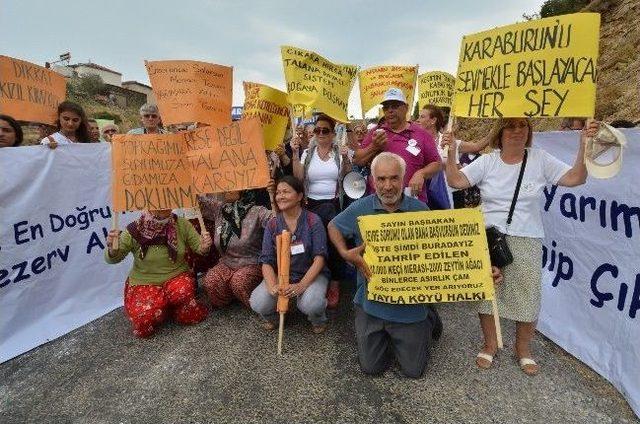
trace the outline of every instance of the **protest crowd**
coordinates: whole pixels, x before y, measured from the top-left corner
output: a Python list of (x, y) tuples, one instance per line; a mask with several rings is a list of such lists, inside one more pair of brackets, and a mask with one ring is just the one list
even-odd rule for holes
[[(260, 139), (264, 142), (265, 184), (228, 184), (228, 189), (200, 190), (192, 202), (159, 209), (143, 208), (138, 217), (123, 228), (113, 227), (108, 233), (103, 258), (108, 265), (133, 257), (132, 267), (123, 285), (124, 313), (130, 321), (134, 337), (152, 337), (168, 319), (183, 325), (194, 325), (211, 318), (211, 312), (237, 301), (258, 318), (267, 332), (279, 328), (278, 317), (290, 302), (307, 317), (312, 332), (320, 335), (326, 331), (350, 280), (355, 282), (355, 331), (360, 367), (365, 374), (378, 375), (397, 362), (403, 376), (421, 378), (429, 362), (430, 350), (446, 328), (434, 303), (397, 304), (373, 300), (367, 293), (373, 269), (366, 259), (367, 240), (359, 225), (360, 217), (480, 207), (486, 226), (496, 228), (513, 256), (506, 264), (494, 262), (482, 272), (494, 285), (499, 317), (517, 322), (514, 352), (522, 371), (529, 376), (541, 372), (531, 345), (541, 305), (541, 268), (543, 230), (540, 204), (546, 184), (573, 187), (586, 183), (588, 174), (584, 159), (587, 142), (597, 134), (602, 124), (592, 119), (567, 117), (562, 128), (576, 133), (575, 161), (568, 165), (533, 144), (533, 122), (525, 115), (497, 115), (492, 129), (479, 143), (457, 139), (451, 105), (420, 102), (419, 115), (414, 121), (410, 119), (418, 70), (409, 67), (407, 91), (400, 78), (387, 84), (373, 96), (383, 111), (378, 119), (346, 119), (346, 101), (341, 115), (335, 112), (338, 101), (328, 95), (311, 105), (295, 99), (297, 89), (291, 64), (311, 55), (295, 48), (282, 47), (287, 85), (278, 131), (267, 133), (265, 120)], [(244, 133), (244, 124), (232, 123), (230, 116), (216, 122), (205, 119), (179, 120), (166, 116), (161, 102), (140, 107), (140, 126), (122, 134), (119, 127), (111, 123), (99, 128), (95, 120), (89, 119), (79, 104), (63, 100), (57, 104), (54, 131), (41, 135), (42, 149), (57, 149), (78, 143), (109, 142), (114, 150), (128, 144), (181, 136), (190, 141), (207, 132), (207, 127), (237, 128)], [(491, 369), (500, 342), (491, 301), (474, 301), (483, 342), (474, 360), (477, 368)], [(19, 147), (24, 139), (21, 126), (12, 116), (0, 115), (0, 147)], [(260, 115), (251, 113), (252, 107), (259, 109), (266, 85), (245, 83), (246, 100), (244, 121)], [(357, 68), (344, 65), (348, 95)], [(166, 86), (153, 80), (152, 67), (160, 67), (162, 62), (148, 62), (153, 89), (164, 90)], [(119, 212), (137, 210), (128, 202)], [(226, 102), (221, 115), (229, 115)], [(361, 91), (367, 87), (361, 80)]]

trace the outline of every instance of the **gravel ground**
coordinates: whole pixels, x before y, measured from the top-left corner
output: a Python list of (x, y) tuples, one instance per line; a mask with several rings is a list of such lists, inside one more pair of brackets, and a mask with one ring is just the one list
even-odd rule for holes
[(286, 326), (284, 356), (276, 356), (276, 333), (263, 330), (255, 316), (237, 306), (213, 312), (205, 322), (193, 327), (182, 327), (168, 323), (153, 339), (141, 340), (133, 338), (121, 308), (65, 336), (0, 365), (0, 419), (1, 423), (223, 423), (230, 422), (253, 423), (561, 423), (640, 423), (621, 395), (605, 380), (541, 335), (536, 335), (533, 347), (542, 372), (536, 377), (528, 377), (519, 370), (512, 353), (514, 325), (503, 321), (505, 348), (488, 371), (477, 370), (473, 361), (481, 338), (477, 317), (463, 304), (440, 305), (440, 311), (445, 327), (443, 336), (433, 351), (431, 364), (422, 380), (410, 380), (399, 377), (394, 369), (377, 378), (365, 377), (358, 368), (350, 302), (343, 295), (340, 311), (325, 334), (313, 335), (305, 318), (298, 313), (290, 314)]

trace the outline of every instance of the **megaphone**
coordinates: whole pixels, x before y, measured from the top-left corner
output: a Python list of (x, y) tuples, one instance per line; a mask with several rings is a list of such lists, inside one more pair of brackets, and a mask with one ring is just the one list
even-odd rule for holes
[(366, 178), (357, 171), (352, 171), (345, 175), (343, 182), (343, 189), (346, 195), (350, 198), (355, 200), (363, 197), (366, 192), (367, 186)]

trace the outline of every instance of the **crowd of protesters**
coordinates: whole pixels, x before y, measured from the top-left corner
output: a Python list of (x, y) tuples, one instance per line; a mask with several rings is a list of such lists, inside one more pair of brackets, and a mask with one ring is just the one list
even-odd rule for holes
[[(447, 126), (446, 110), (428, 104), (413, 123), (406, 120), (409, 104), (401, 89), (389, 88), (381, 102), (384, 118), (376, 122), (355, 121), (346, 126), (347, 139), (337, 140), (337, 121), (320, 113), (312, 123), (289, 129), (284, 141), (272, 152), (267, 152), (273, 178), (266, 189), (238, 191), (199, 197), (205, 229), (182, 217), (182, 211), (160, 210), (144, 212), (121, 232), (113, 230), (108, 234), (105, 258), (108, 263), (118, 263), (131, 253), (135, 261), (124, 285), (125, 313), (131, 322), (134, 335), (145, 338), (153, 335), (168, 317), (180, 324), (195, 324), (207, 318), (209, 308), (223, 308), (235, 301), (254, 311), (262, 320), (265, 329), (274, 330), (278, 294), (295, 299), (298, 309), (308, 317), (313, 333), (324, 333), (328, 324), (328, 311), (337, 309), (344, 282), (356, 279), (355, 326), (361, 370), (369, 374), (380, 374), (396, 359), (404, 376), (421, 377), (428, 362), (430, 345), (442, 334), (442, 323), (434, 305), (392, 305), (367, 300), (366, 287), (370, 273), (362, 257), (364, 248), (356, 220), (363, 215), (479, 206), (484, 213), (485, 220), (505, 233), (516, 260), (502, 269), (492, 267), (501, 317), (517, 321), (515, 352), (524, 373), (534, 375), (539, 369), (530, 347), (540, 307), (540, 266), (542, 229), (539, 205), (544, 184), (575, 186), (585, 182), (587, 175), (582, 158), (586, 138), (595, 135), (599, 124), (576, 118), (564, 120), (562, 129), (581, 130), (576, 162), (571, 167), (532, 146), (532, 125), (529, 119), (499, 119), (485, 139), (475, 144), (457, 139)], [(58, 107), (55, 128), (41, 127), (41, 143), (51, 148), (72, 143), (108, 142), (121, 128), (109, 123), (99, 128), (97, 120), (88, 118), (80, 105), (65, 100)], [(477, 305), (484, 343), (475, 360), (478, 368), (491, 368), (497, 348), (495, 328), (487, 305)], [(290, 283), (282, 293), (277, 284), (276, 237), (285, 229), (292, 234)], [(161, 134), (188, 130), (187, 125), (164, 128), (156, 105), (146, 104), (140, 108), (140, 126), (127, 134)], [(0, 147), (21, 146), (24, 137), (21, 125), (10, 116), (0, 115)], [(367, 182), (367, 190), (360, 199), (346, 197), (342, 183), (345, 175), (356, 170)], [(505, 223), (518, 173), (527, 163), (524, 178), (528, 188), (517, 201), (510, 226)], [(198, 276), (210, 307), (198, 300)]]

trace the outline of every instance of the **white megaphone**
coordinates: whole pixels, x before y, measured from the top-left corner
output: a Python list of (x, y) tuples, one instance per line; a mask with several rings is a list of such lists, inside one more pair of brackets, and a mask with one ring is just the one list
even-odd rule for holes
[(345, 175), (343, 182), (343, 189), (346, 195), (350, 198), (355, 200), (361, 198), (365, 194), (367, 186), (366, 178), (356, 171), (352, 171)]
[(622, 161), (623, 151), (626, 145), (626, 136), (616, 128), (602, 122), (598, 131), (595, 137), (587, 140), (587, 144), (585, 150), (585, 165), (590, 176), (601, 179), (611, 178), (618, 174), (622, 166)]

